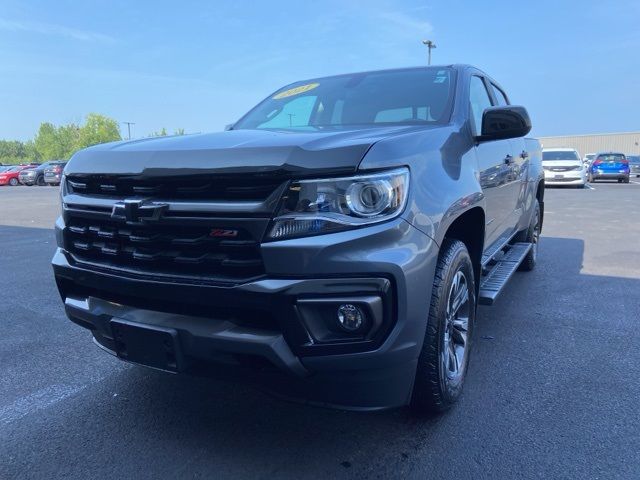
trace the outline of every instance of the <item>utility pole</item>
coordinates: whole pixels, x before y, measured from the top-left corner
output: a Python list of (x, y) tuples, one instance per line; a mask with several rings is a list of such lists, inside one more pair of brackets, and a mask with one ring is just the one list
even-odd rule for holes
[(127, 125), (128, 131), (128, 140), (132, 139), (131, 138), (131, 126), (136, 124), (133, 122), (120, 122)]
[(423, 40), (422, 43), (427, 46), (428, 50), (428, 65), (431, 65), (431, 50), (436, 48), (436, 44), (433, 41), (429, 40)]

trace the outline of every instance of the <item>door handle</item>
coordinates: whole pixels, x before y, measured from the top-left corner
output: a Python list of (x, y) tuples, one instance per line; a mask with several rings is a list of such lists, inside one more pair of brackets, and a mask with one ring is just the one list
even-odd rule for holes
[(513, 163), (513, 157), (509, 154), (507, 155), (506, 155), (504, 159), (504, 163), (508, 165), (509, 164)]

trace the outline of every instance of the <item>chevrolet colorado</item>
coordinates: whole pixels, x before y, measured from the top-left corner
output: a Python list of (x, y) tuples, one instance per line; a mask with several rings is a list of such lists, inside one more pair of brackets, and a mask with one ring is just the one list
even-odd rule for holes
[(65, 168), (61, 189), (62, 213), (56, 224), (57, 250), (51, 262), (68, 318), (91, 331), (96, 344), (123, 360), (171, 372), (197, 372), (250, 380), (288, 396), (315, 404), (352, 409), (376, 409), (408, 405), (420, 411), (444, 411), (459, 398), (467, 370), (478, 303), (491, 304), (517, 269), (530, 270), (535, 266), (544, 208), (544, 179), (539, 142), (526, 137), (532, 126), (525, 108), (511, 105), (499, 83), (472, 66), (456, 65), (357, 73), (297, 82), (272, 94), (224, 132), (117, 142), (92, 147), (76, 153)]

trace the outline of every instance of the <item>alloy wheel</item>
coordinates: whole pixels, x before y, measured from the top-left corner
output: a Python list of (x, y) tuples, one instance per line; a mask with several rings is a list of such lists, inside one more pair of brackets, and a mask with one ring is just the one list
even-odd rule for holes
[(442, 353), (442, 365), (448, 381), (455, 384), (462, 378), (466, 364), (466, 358), (468, 354), (468, 334), (470, 307), (469, 291), (467, 278), (462, 270), (458, 270), (453, 279), (447, 301), (446, 320)]

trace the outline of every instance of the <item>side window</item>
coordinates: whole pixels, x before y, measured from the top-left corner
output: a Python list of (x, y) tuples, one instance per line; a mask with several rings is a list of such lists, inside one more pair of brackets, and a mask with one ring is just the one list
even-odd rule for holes
[(470, 101), (471, 117), (475, 134), (478, 135), (481, 133), (482, 117), (484, 110), (492, 106), (491, 101), (483, 80), (477, 76), (472, 76), (470, 86)]
[(500, 88), (493, 84), (491, 84), (495, 95), (495, 97), (497, 100), (497, 104), (500, 106), (505, 106), (509, 105), (509, 103), (505, 94)]
[(308, 126), (317, 98), (316, 96), (302, 96), (289, 101), (279, 109), (276, 109), (268, 115), (269, 120), (259, 125), (258, 128), (285, 128), (293, 126)]

